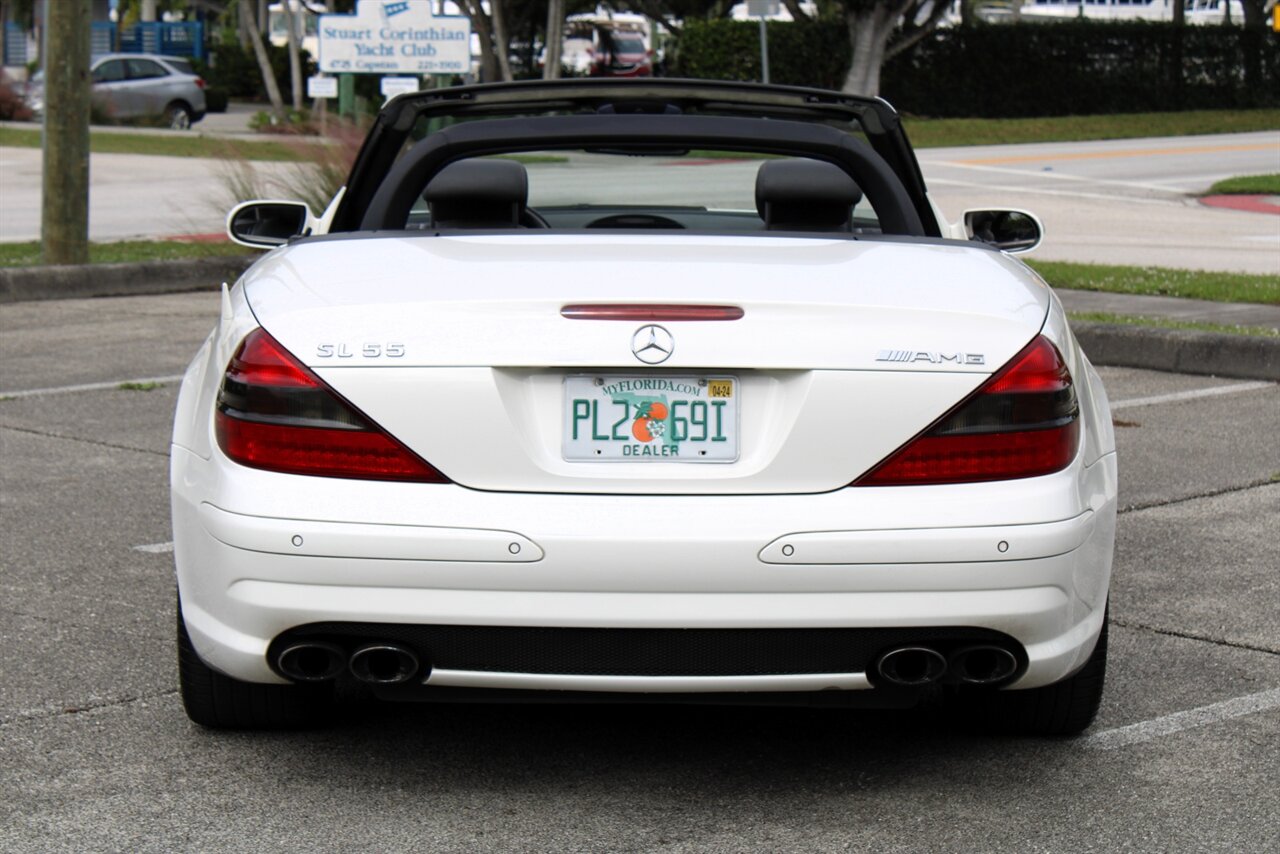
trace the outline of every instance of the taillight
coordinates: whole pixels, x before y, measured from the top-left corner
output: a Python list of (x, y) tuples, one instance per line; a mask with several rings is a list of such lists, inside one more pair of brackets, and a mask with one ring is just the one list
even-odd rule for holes
[(1057, 348), (1044, 336), (1037, 337), (968, 398), (853, 484), (859, 486), (939, 484), (988, 481), (1038, 476), (1062, 470), (1075, 455), (1079, 434), (1078, 403), (1070, 373)]
[(215, 428), (219, 446), (229, 458), (245, 466), (285, 473), (344, 478), (446, 483), (448, 479), (350, 405), (260, 327), (247, 335), (229, 362), (218, 396)]
[(206, 81), (200, 77), (196, 77), (194, 82), (197, 87), (202, 90), (206, 88)]

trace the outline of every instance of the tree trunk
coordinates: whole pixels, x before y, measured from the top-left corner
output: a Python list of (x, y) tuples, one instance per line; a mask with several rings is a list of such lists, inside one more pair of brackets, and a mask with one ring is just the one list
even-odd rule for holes
[(1171, 0), (1173, 5), (1171, 41), (1166, 81), (1170, 87), (1174, 109), (1182, 109), (1185, 95), (1183, 62), (1184, 52), (1185, 17), (1185, 0)]
[(510, 40), (506, 26), (504, 0), (489, 0), (493, 27), (494, 47), (503, 81), (511, 81), (513, 77), (509, 56)]
[(493, 48), (492, 35), (488, 17), (484, 12), (480, 0), (462, 0), (461, 6), (476, 30), (481, 52), (481, 72), (484, 82), (493, 82), (499, 79), (499, 68)]
[(842, 89), (847, 93), (877, 98), (879, 91), (881, 66), (884, 60), (887, 41), (894, 30), (901, 13), (901, 7), (895, 3), (888, 7), (878, 4), (869, 7), (847, 10), (846, 21), (852, 48), (852, 61)]
[(794, 21), (806, 21), (810, 19), (809, 15), (804, 12), (800, 5), (800, 0), (781, 0)]
[(290, 64), (291, 98), (294, 111), (299, 112), (303, 109), (304, 82), (303, 82), (296, 16), (306, 14), (300, 9), (295, 12), (290, 0), (283, 0), (281, 7), (282, 13), (287, 29), (288, 48)]
[(91, 0), (61, 0), (46, 5), (42, 50), (45, 78), (41, 238), (43, 259), (46, 264), (82, 264), (88, 262), (90, 69)]
[(1241, 32), (1241, 49), (1243, 56), (1245, 83), (1245, 101), (1243, 106), (1253, 107), (1258, 105), (1259, 95), (1263, 92), (1262, 68), (1263, 39), (1267, 38), (1265, 18), (1265, 0), (1242, 0), (1243, 12), (1243, 28)]
[(561, 75), (565, 17), (564, 0), (548, 0), (548, 14), (546, 30), (546, 55), (543, 71), (543, 79), (559, 79)]
[(283, 121), (287, 118), (285, 107), (271, 64), (250, 6), (250, 0), (241, 0), (238, 4), (241, 26), (252, 46), (257, 60), (264, 85), (274, 113)]

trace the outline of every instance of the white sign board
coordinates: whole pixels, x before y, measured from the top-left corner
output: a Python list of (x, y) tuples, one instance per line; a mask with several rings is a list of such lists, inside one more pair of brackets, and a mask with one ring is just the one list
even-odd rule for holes
[(338, 81), (336, 77), (318, 76), (307, 78), (307, 96), (312, 99), (329, 99), (338, 97)]
[(747, 13), (749, 17), (772, 17), (780, 14), (780, 2), (777, 0), (747, 0)]
[(383, 77), (380, 82), (380, 91), (385, 98), (390, 99), (400, 94), (416, 92), (420, 89), (419, 77)]
[(467, 74), (470, 70), (471, 25), (466, 16), (434, 16), (430, 0), (358, 0), (355, 15), (323, 15), (319, 17), (318, 34), (319, 69), (327, 73), (432, 74), (446, 73)]

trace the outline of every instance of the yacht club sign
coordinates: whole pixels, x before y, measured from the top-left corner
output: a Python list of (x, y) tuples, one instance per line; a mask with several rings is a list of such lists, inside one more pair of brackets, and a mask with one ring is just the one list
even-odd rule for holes
[(319, 67), (322, 72), (335, 73), (424, 74), (452, 73), (464, 74), (470, 71), (471, 29), (469, 19), (464, 16), (437, 16), (432, 13), (435, 3), (430, 0), (358, 0), (354, 15), (321, 15), (318, 29)]

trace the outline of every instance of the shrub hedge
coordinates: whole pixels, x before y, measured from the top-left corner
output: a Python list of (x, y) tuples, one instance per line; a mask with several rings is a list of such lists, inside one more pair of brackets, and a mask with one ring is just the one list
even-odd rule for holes
[[(968, 26), (942, 29), (884, 65), (881, 88), (884, 98), (913, 114), (940, 117), (1016, 117), (1280, 106), (1280, 37), (1267, 32), (1247, 32), (1235, 26), (1191, 26), (1177, 28), (1168, 23), (1076, 21)], [(771, 79), (779, 83), (839, 88), (849, 61), (847, 32), (841, 20), (769, 24)], [(679, 45), (678, 71), (681, 75), (722, 79), (761, 79), (757, 23), (709, 20), (687, 23)]]
[[(231, 97), (266, 101), (266, 95), (256, 57), (252, 49), (246, 50), (233, 38), (226, 38), (212, 47), (210, 61), (206, 63), (195, 63), (197, 70), (211, 85), (223, 90)], [(288, 49), (267, 43), (265, 48), (283, 97), (287, 103), (291, 98), (291, 86)], [(303, 79), (315, 73), (315, 66), (309, 54), (302, 51)]]
[[(771, 22), (767, 23), (771, 83), (838, 89), (842, 85), (851, 57), (848, 33), (842, 21), (820, 20), (789, 23)], [(729, 80), (761, 80), (761, 61), (758, 23), (727, 20), (686, 21), (679, 40), (677, 56), (673, 71), (677, 76)]]

